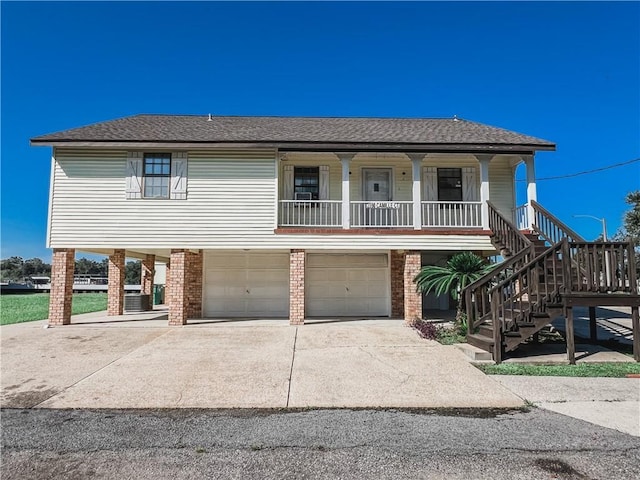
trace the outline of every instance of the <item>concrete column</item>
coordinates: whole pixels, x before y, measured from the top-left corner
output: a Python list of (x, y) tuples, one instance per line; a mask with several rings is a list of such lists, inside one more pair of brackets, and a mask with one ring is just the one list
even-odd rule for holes
[(422, 319), (422, 295), (416, 291), (416, 286), (413, 280), (420, 271), (421, 267), (421, 255), (420, 251), (408, 251), (405, 253), (404, 270), (404, 319), (407, 324), (412, 324), (418, 319)]
[(342, 229), (350, 229), (350, 169), (350, 161), (354, 156), (354, 154), (336, 154), (341, 161), (342, 165)]
[(489, 167), (489, 164), (494, 155), (477, 154), (475, 155), (479, 162), (480, 166), (480, 192), (481, 208), (482, 226), (485, 230), (489, 229), (489, 208), (487, 202), (490, 201)]
[(532, 230), (535, 222), (535, 212), (531, 201), (537, 201), (537, 190), (535, 170), (534, 155), (523, 155), (522, 157), (525, 163), (526, 169), (527, 193), (527, 216), (529, 230)]
[(414, 230), (421, 230), (422, 226), (422, 221), (421, 190), (422, 192), (421, 183), (421, 170), (422, 162), (424, 158), (424, 154), (409, 154), (412, 164), (412, 189), (413, 211), (413, 226)]
[(141, 295), (151, 295), (151, 301), (150, 305), (153, 305), (153, 290), (155, 270), (155, 255), (149, 254), (141, 261)]
[(186, 288), (188, 301), (187, 318), (202, 318), (202, 303), (203, 281), (203, 250), (199, 250), (196, 252), (189, 252), (187, 259), (187, 283)]
[(289, 295), (290, 302), (289, 317), (291, 325), (300, 325), (304, 324), (305, 312), (305, 250), (299, 249), (292, 249), (290, 253), (290, 279), (289, 286), (290, 290)]
[(52, 326), (61, 325), (67, 325), (71, 323), (73, 284), (75, 263), (75, 249), (54, 249), (52, 260), (51, 283), (48, 324)]
[(391, 302), (391, 314), (392, 318), (402, 318), (404, 315), (404, 251), (391, 250), (390, 252)]
[(124, 310), (124, 296), (125, 274), (125, 250), (119, 249), (109, 256), (108, 263), (108, 301), (107, 316), (113, 316), (122, 315)]

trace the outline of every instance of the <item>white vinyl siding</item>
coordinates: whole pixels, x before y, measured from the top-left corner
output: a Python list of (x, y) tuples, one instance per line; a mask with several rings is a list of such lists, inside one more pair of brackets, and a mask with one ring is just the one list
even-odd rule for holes
[[(246, 151), (230, 152), (194, 150), (185, 153), (188, 157), (188, 194), (185, 200), (177, 201), (146, 199), (142, 201), (127, 200), (127, 150), (55, 148), (49, 245), (53, 248), (75, 248), (86, 251), (117, 248), (136, 249), (161, 249), (167, 256), (171, 248), (234, 249), (288, 249), (295, 248), (332, 250), (357, 248), (363, 250), (398, 249), (438, 250), (454, 248), (461, 250), (489, 251), (493, 248), (487, 235), (323, 235), (275, 233), (277, 195), (283, 199), (284, 165), (327, 166), (329, 199), (341, 199), (341, 164), (333, 154), (287, 154), (287, 162), (276, 162), (276, 151)], [(411, 200), (411, 162), (400, 154), (360, 154), (350, 164), (351, 200), (360, 200), (362, 188), (361, 173), (363, 168), (393, 168), (394, 201)], [(507, 215), (513, 207), (513, 180), (510, 157), (496, 157), (490, 164), (491, 201)], [(423, 167), (453, 166), (477, 168), (478, 162), (471, 155), (460, 156), (428, 155)], [(279, 163), (281, 181), (277, 184), (276, 167)]]
[(514, 174), (508, 157), (502, 157), (498, 156), (491, 161), (489, 165), (490, 193), (490, 202), (508, 219), (512, 219), (512, 212), (515, 207), (514, 190)]

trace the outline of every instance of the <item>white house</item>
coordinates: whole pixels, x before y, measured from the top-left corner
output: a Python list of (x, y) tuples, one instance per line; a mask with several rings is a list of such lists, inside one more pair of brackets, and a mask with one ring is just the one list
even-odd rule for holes
[[(453, 253), (466, 250), (488, 256), (500, 251), (508, 256), (534, 249), (520, 230), (540, 234), (547, 247), (554, 241), (535, 220), (550, 218), (537, 203), (534, 161), (537, 151), (556, 149), (549, 141), (461, 119), (244, 117), (165, 115), (137, 115), (32, 138), (32, 145), (53, 147), (47, 244), (54, 250), (50, 324), (69, 324), (73, 257), (76, 251), (109, 255), (109, 315), (123, 313), (124, 256), (143, 259), (143, 293), (151, 293), (155, 261), (167, 264), (167, 298), (170, 325), (184, 325), (190, 317), (287, 317), (293, 325), (312, 317), (392, 317), (411, 321), (422, 315), (422, 299), (412, 282), (422, 265), (442, 263)], [(516, 207), (514, 173), (520, 163), (526, 164), (527, 205)], [(424, 297), (428, 308), (448, 308), (447, 298)]]
[[(171, 324), (182, 324), (190, 317), (289, 317), (292, 323), (302, 323), (305, 317), (352, 316), (420, 317), (420, 301), (404, 302), (415, 295), (413, 284), (403, 281), (415, 274), (422, 264), (443, 261), (455, 251), (470, 250), (486, 255), (496, 252), (489, 233), (489, 203), (510, 219), (515, 207), (514, 170), (521, 161), (527, 164), (530, 199), (535, 199), (534, 152), (555, 149), (548, 141), (460, 119), (306, 118), (139, 115), (34, 138), (31, 144), (53, 146), (48, 246), (54, 249), (54, 265), (77, 250), (111, 255), (113, 276), (123, 256), (143, 258), (148, 271), (156, 259), (170, 265), (169, 296)], [(186, 292), (193, 282), (185, 281), (190, 263), (204, 264), (195, 292)], [(110, 314), (122, 313), (121, 289), (111, 291)], [(51, 314), (51, 323), (68, 323), (68, 311), (60, 317)], [(433, 298), (431, 308), (441, 308), (444, 300)]]

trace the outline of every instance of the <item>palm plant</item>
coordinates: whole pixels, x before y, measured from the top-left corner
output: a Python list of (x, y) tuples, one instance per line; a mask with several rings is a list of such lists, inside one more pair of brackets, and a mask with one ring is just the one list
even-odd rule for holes
[(457, 306), (456, 319), (458, 323), (462, 323), (463, 317), (463, 303), (459, 297), (462, 290), (467, 286), (493, 269), (496, 264), (489, 264), (482, 258), (471, 252), (460, 252), (449, 259), (444, 267), (432, 265), (423, 267), (414, 280), (418, 291), (422, 293), (429, 293), (433, 292), (437, 295), (448, 293), (458, 302)]

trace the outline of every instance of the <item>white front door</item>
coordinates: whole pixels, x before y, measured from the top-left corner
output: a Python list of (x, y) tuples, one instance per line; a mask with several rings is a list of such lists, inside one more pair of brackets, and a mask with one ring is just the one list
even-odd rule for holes
[(223, 252), (213, 252), (205, 255), (205, 269), (203, 295), (203, 313), (205, 317), (274, 317), (287, 318), (289, 313), (289, 253), (267, 253), (236, 251)]
[(307, 316), (316, 317), (339, 316), (390, 316), (390, 287), (387, 254), (308, 254), (306, 263), (305, 284), (306, 296), (305, 303)]
[(382, 168), (363, 169), (364, 191), (364, 201), (384, 202), (392, 200), (391, 189), (391, 169)]

